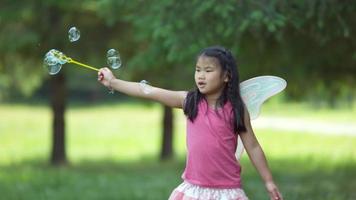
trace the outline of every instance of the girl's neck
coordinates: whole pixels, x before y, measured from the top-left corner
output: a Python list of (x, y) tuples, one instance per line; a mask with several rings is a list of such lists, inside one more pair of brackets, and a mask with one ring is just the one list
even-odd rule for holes
[(209, 107), (214, 108), (215, 108), (218, 98), (219, 100), (220, 95), (216, 94), (214, 95), (206, 95), (205, 98), (209, 106)]
[(220, 97), (224, 91), (225, 85), (224, 85), (222, 86), (221, 87), (221, 88), (214, 92), (207, 94), (205, 94), (205, 98), (209, 106), (210, 107), (215, 109), (217, 105), (217, 102)]

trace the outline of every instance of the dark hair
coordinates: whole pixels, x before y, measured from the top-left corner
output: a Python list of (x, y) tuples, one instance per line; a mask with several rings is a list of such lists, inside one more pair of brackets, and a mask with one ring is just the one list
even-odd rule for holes
[[(239, 75), (236, 62), (231, 52), (224, 48), (219, 46), (213, 46), (204, 49), (199, 53), (197, 59), (201, 56), (213, 57), (217, 59), (222, 69), (222, 73), (227, 72), (229, 79), (221, 95), (216, 102), (216, 106), (224, 106), (228, 101), (231, 103), (233, 110), (233, 125), (235, 133), (246, 132), (246, 127), (244, 121), (244, 107), (242, 99), (240, 93), (239, 82)], [(204, 99), (204, 95), (197, 88), (192, 91), (188, 92), (183, 109), (185, 114), (189, 120), (194, 121), (197, 115), (198, 111), (198, 105), (201, 100)]]

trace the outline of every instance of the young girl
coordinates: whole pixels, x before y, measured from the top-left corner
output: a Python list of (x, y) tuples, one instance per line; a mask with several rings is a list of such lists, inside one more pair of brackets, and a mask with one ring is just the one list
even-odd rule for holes
[(171, 107), (182, 108), (187, 118), (187, 154), (186, 167), (182, 177), (184, 182), (173, 191), (169, 200), (248, 200), (241, 186), (241, 167), (235, 156), (237, 145), (237, 137), (240, 136), (250, 159), (262, 177), (271, 200), (283, 200), (282, 196), (274, 182), (264, 154), (255, 136), (251, 126), (248, 112), (241, 99), (239, 87), (239, 76), (235, 59), (229, 51), (222, 47), (215, 46), (203, 49), (198, 56), (195, 71), (195, 77), (196, 89), (190, 92), (180, 91), (172, 91), (154, 87), (148, 92), (143, 92), (139, 83), (129, 82), (117, 79), (108, 68), (101, 68), (98, 74), (98, 80), (105, 86), (131, 96), (140, 97), (154, 100)]

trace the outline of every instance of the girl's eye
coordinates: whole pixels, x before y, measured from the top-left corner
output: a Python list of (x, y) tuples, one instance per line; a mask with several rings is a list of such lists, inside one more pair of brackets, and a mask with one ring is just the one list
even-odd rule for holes
[(200, 69), (196, 69), (196, 72), (200, 72)]

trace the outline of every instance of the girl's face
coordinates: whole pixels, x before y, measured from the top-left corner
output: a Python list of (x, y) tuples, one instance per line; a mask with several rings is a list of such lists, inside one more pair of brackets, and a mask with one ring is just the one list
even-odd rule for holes
[(226, 73), (223, 73), (222, 68), (216, 58), (202, 55), (198, 58), (196, 66), (195, 77), (195, 82), (199, 90), (202, 94), (209, 95), (213, 95), (219, 97), (224, 89), (225, 85), (228, 81), (228, 77)]

